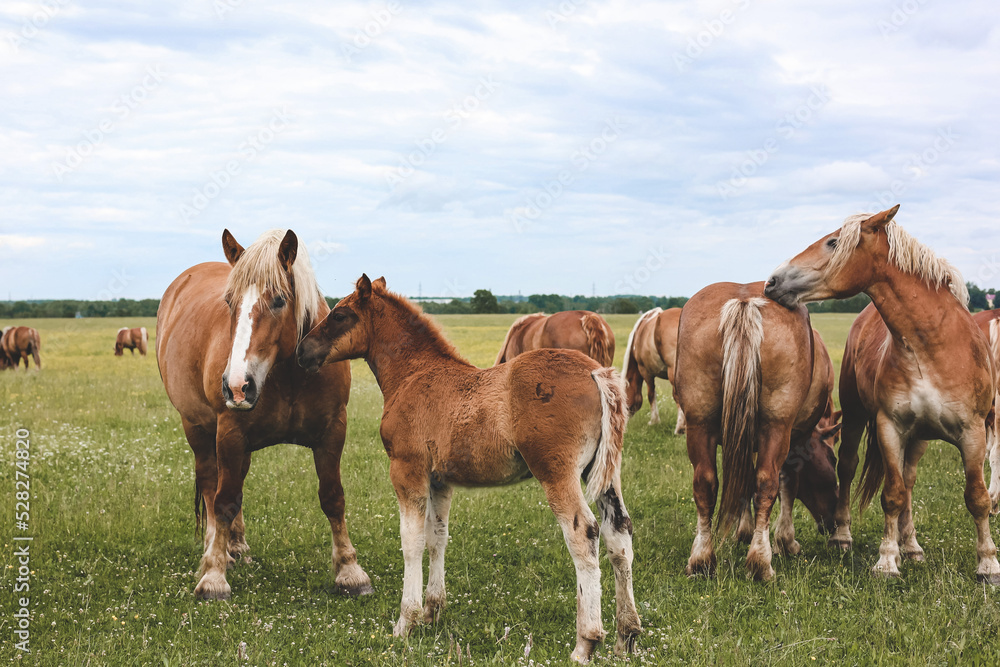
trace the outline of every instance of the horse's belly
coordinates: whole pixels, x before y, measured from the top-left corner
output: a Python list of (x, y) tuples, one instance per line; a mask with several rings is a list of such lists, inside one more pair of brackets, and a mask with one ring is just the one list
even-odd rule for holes
[(921, 439), (939, 438), (953, 440), (960, 436), (964, 424), (968, 422), (965, 416), (959, 413), (954, 403), (946, 400), (937, 387), (925, 380), (918, 380), (910, 386), (909, 390), (897, 405), (893, 415), (894, 420), (900, 425), (903, 432), (908, 432)]

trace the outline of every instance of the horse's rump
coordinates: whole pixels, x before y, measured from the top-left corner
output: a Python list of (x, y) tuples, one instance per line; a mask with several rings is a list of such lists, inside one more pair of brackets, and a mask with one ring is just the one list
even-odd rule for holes
[(511, 325), (506, 334), (495, 362), (495, 366), (511, 359), (524, 351), (523, 346), (521, 343), (526, 329), (529, 324), (541, 318), (548, 317), (543, 313), (535, 313), (521, 316)]

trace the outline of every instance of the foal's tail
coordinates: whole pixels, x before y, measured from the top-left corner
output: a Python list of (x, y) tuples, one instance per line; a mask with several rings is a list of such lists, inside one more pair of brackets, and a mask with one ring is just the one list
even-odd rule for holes
[(721, 433), (723, 453), (723, 486), (717, 528), (726, 535), (735, 521), (739, 519), (756, 486), (754, 459), (759, 427), (759, 406), (761, 398), (761, 346), (763, 338), (763, 321), (760, 308), (766, 303), (765, 299), (756, 297), (745, 301), (734, 299), (727, 301), (721, 310), (719, 329), (722, 340), (723, 361), (722, 368), (723, 398)]
[(875, 419), (871, 418), (867, 425), (866, 453), (859, 485), (859, 508), (863, 513), (880, 489), (885, 475), (885, 468), (880, 446)]
[(621, 378), (614, 368), (604, 367), (591, 372), (600, 392), (602, 411), (600, 440), (593, 461), (586, 486), (586, 498), (591, 502), (610, 488), (621, 466), (624, 435), (628, 419), (628, 409)]
[(29, 350), (35, 363), (37, 369), (41, 369), (40, 356), (40, 335), (36, 328), (29, 328)]
[(586, 312), (581, 319), (581, 325), (588, 340), (589, 356), (594, 359), (603, 366), (611, 366), (613, 362), (614, 345), (612, 332), (604, 320), (597, 314)]

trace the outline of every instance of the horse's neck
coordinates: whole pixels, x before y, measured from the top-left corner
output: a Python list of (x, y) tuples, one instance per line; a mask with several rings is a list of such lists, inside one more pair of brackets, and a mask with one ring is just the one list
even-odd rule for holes
[(374, 323), (375, 336), (366, 359), (386, 400), (393, 395), (404, 382), (415, 373), (437, 366), (455, 364), (467, 365), (467, 363), (441, 350), (435, 341), (412, 325), (402, 324), (384, 316)]
[(920, 277), (903, 273), (894, 267), (888, 266), (883, 279), (873, 284), (866, 290), (889, 330), (895, 343), (918, 354), (930, 354), (953, 341), (957, 327), (964, 321), (963, 313), (967, 314), (966, 310), (951, 293), (946, 285), (934, 290)]

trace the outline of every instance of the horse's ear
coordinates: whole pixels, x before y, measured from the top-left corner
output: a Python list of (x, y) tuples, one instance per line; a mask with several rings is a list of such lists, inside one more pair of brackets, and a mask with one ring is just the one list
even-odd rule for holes
[(876, 214), (866, 220), (861, 224), (866, 231), (877, 231), (884, 228), (893, 218), (901, 205), (898, 204), (892, 208)]
[(377, 287), (382, 290), (386, 290), (386, 281), (384, 276), (378, 278), (372, 282), (373, 287)]
[(297, 237), (292, 230), (288, 230), (281, 243), (278, 250), (278, 254), (279, 260), (282, 266), (286, 271), (290, 271), (293, 265), (297, 255), (297, 250), (298, 242)]
[(841, 410), (838, 410), (833, 413), (832, 417), (835, 423), (840, 423), (842, 419), (842, 414), (843, 414)]
[(235, 265), (244, 252), (244, 248), (238, 243), (228, 229), (224, 229), (222, 237), (222, 243), (225, 256), (231, 267)]
[(365, 273), (358, 280), (356, 284), (356, 289), (358, 293), (360, 301), (363, 302), (367, 301), (370, 297), (372, 292), (372, 282)]
[(842, 423), (838, 423), (830, 427), (820, 430), (820, 435), (821, 439), (827, 439), (836, 436), (840, 431), (842, 427)]

